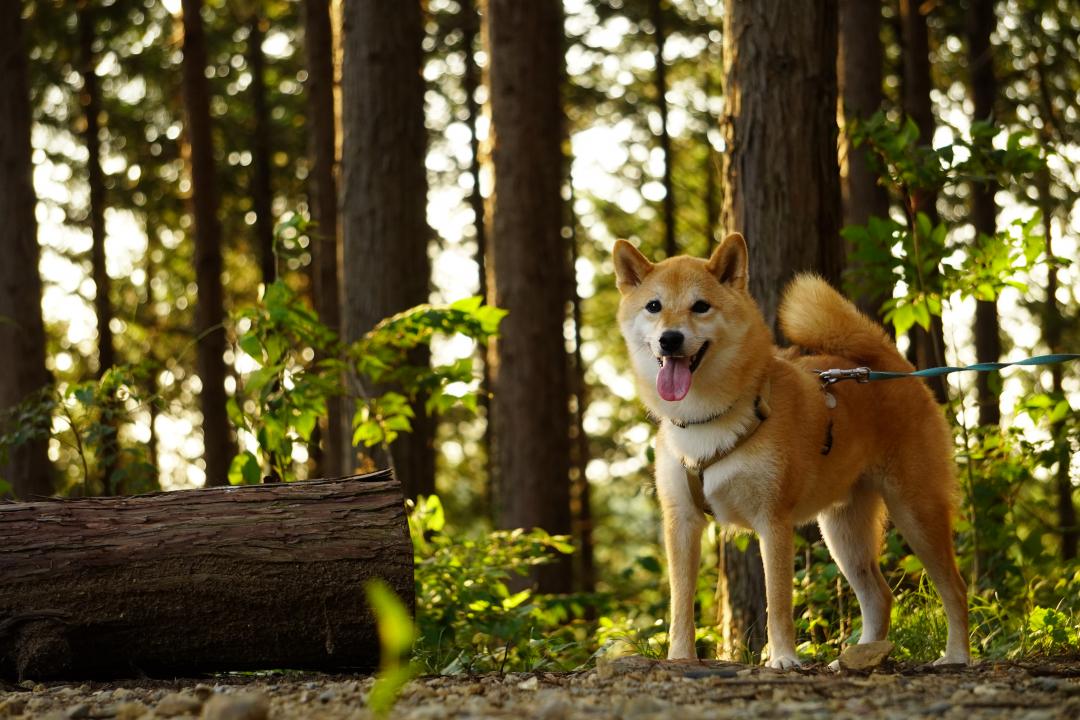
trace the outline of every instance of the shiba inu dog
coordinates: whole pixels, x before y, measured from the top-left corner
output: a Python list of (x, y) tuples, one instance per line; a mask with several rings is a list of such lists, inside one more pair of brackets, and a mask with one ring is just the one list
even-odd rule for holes
[(956, 496), (951, 437), (946, 421), (925, 385), (915, 379), (865, 384), (843, 383), (824, 389), (813, 369), (868, 367), (892, 371), (912, 371), (887, 334), (820, 278), (803, 274), (788, 286), (779, 310), (780, 328), (796, 348), (780, 351), (748, 289), (748, 250), (742, 235), (731, 234), (708, 260), (680, 256), (653, 264), (625, 240), (614, 244), (614, 263), (621, 299), (617, 318), (628, 347), (641, 399), (660, 425), (656, 440), (656, 485), (662, 508), (671, 602), (669, 659), (695, 658), (694, 597), (706, 511), (719, 521), (755, 531), (759, 537), (766, 578), (768, 666), (783, 669), (798, 665), (792, 612), (795, 527), (816, 518), (832, 556), (856, 593), (862, 615), (861, 643), (886, 639), (893, 595), (878, 566), (886, 512), (928, 571), (944, 603), (949, 633), (942, 665), (970, 662), (966, 587), (956, 565), (952, 541), (952, 517)]

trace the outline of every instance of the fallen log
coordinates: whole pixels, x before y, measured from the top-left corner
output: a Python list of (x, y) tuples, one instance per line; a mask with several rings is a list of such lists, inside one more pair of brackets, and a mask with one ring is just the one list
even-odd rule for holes
[(218, 671), (284, 668), (332, 670), (375, 668), (379, 661), (377, 630), (365, 599), (364, 582), (382, 578), (412, 609), (414, 597), (412, 550), (400, 484), (387, 471), (344, 479), (178, 491), (129, 497), (66, 499), (0, 504), (0, 676), (24, 679), (186, 675)]

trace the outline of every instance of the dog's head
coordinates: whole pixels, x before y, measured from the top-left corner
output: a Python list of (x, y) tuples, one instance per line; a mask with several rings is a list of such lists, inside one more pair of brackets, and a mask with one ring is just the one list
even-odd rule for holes
[[(617, 240), (613, 253), (617, 284), (621, 297), (618, 318), (647, 405), (666, 415), (683, 415), (674, 409), (687, 404), (707, 410), (717, 399), (718, 384), (729, 385), (740, 380), (731, 373), (741, 374), (741, 358), (748, 351), (757, 349), (757, 341), (748, 347), (748, 341), (761, 337), (759, 332), (750, 337), (750, 331), (764, 326), (759, 310), (747, 291), (748, 269), (747, 245), (741, 234), (729, 234), (708, 260), (682, 256), (653, 264), (628, 242)], [(646, 390), (655, 387), (655, 396)]]

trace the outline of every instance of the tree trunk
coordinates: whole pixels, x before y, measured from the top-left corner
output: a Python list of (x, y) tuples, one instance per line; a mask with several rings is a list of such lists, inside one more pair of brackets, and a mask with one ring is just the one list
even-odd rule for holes
[[(903, 107), (905, 114), (918, 125), (921, 144), (930, 145), (934, 135), (935, 123), (930, 94), (932, 88), (927, 21), (922, 6), (915, 0), (900, 0), (899, 4), (903, 34)], [(940, 317), (933, 316), (929, 332), (916, 324), (909, 334), (910, 341), (909, 358), (919, 369), (945, 365), (943, 328)], [(918, 188), (914, 193), (913, 204), (909, 209), (912, 215), (918, 212), (925, 213), (936, 227), (939, 219), (936, 207), (937, 192)], [(948, 402), (947, 385), (943, 377), (925, 379), (939, 402)], [(928, 278), (926, 290), (933, 290), (934, 279)]]
[[(410, 2), (399, 4), (380, 0), (344, 0), (343, 130), (344, 134), (342, 212), (344, 239), (345, 313), (345, 340), (354, 342), (383, 318), (428, 301), (430, 265), (427, 253), (429, 237), (426, 215), (427, 182), (425, 165), (424, 88), (422, 73), (422, 47), (423, 29), (420, 3)], [(413, 432), (400, 436), (391, 449), (394, 468), (409, 498), (434, 492), (433, 424), (420, 397), (414, 403)]]
[[(476, 246), (475, 258), (477, 265), (479, 286), (478, 293), (481, 298), (488, 298), (488, 269), (486, 260), (488, 252), (487, 214), (481, 186), (481, 150), (478, 128), (481, 109), (476, 97), (480, 82), (480, 70), (476, 61), (476, 45), (481, 21), (477, 6), (477, 0), (466, 0), (462, 7), (462, 24), (464, 57), (465, 61), (463, 84), (466, 97), (467, 123), (470, 133), (470, 173), (473, 185), (469, 198), (470, 206), (474, 214), (474, 227)], [(492, 470), (492, 460), (494, 428), (491, 406), (491, 378), (487, 358), (487, 348), (482, 346), (478, 349), (479, 361), (482, 366), (482, 378), (479, 390), (479, 404), (485, 420), (484, 432), (482, 441), (486, 457), (487, 483), (487, 505), (489, 517), (494, 521), (494, 499), (496, 495)]]
[(372, 669), (379, 664), (379, 643), (375, 624), (364, 599), (364, 582), (381, 578), (412, 608), (414, 600), (413, 555), (400, 487), (387, 472), (361, 478), (183, 491), (128, 497), (57, 500), (0, 506), (0, 637), (0, 676), (20, 678), (129, 676), (133, 673), (172, 677), (197, 673), (281, 668)]
[(588, 405), (588, 386), (582, 350), (582, 299), (577, 291), (576, 276), (579, 242), (578, 224), (574, 204), (576, 198), (571, 171), (572, 158), (567, 158), (565, 180), (569, 191), (566, 203), (567, 226), (570, 230), (568, 255), (567, 293), (571, 303), (574, 334), (574, 348), (570, 365), (570, 384), (573, 400), (573, 410), (571, 427), (570, 506), (572, 522), (572, 535), (575, 545), (574, 590), (581, 593), (594, 593), (596, 588), (596, 572), (593, 539), (593, 515), (591, 505), (591, 490), (587, 475), (587, 469), (591, 456), (589, 438), (585, 428), (585, 416)]
[(207, 65), (206, 43), (201, 16), (202, 0), (183, 0), (184, 55), (182, 83), (190, 154), (195, 244), (195, 269), (198, 298), (196, 309), (196, 336), (198, 340), (197, 368), (202, 387), (200, 394), (206, 478), (207, 486), (226, 484), (232, 452), (231, 433), (226, 412), (225, 367), (223, 356), (225, 345), (222, 269), (221, 227), (217, 215), (218, 203), (209, 109), (209, 90), (205, 72)]
[[(986, 121), (993, 118), (997, 91), (990, 38), (996, 24), (993, 0), (971, 0), (968, 10), (968, 60), (975, 121)], [(977, 302), (974, 332), (977, 362), (998, 362), (1001, 354), (1001, 340), (996, 300), (981, 301)], [(992, 180), (984, 183), (972, 183), (971, 214), (976, 235), (994, 236), (996, 232), (996, 207), (994, 197), (998, 184)], [(999, 373), (977, 373), (975, 378), (980, 425), (996, 426), (1000, 421), (999, 393), (1000, 377)]]
[[(880, 36), (881, 18), (881, 3), (873, 0), (839, 0), (840, 58), (838, 69), (843, 115), (847, 119), (867, 119), (880, 109), (883, 102), (882, 80), (883, 52)], [(889, 210), (888, 192), (878, 181), (878, 177), (870, 162), (869, 150), (864, 147), (854, 148), (844, 132), (840, 136), (842, 147), (841, 155), (847, 159), (842, 174), (844, 225), (866, 225), (870, 217), (888, 218)], [(872, 317), (879, 317), (882, 303), (893, 294), (891, 286), (854, 298), (860, 310)], [(854, 275), (861, 269), (849, 263), (848, 271)]]
[(812, 269), (837, 285), (844, 262), (843, 246), (839, 238), (841, 214), (837, 153), (836, 84), (837, 15), (835, 0), (813, 4), (813, 8), (790, 6), (777, 0), (753, 4), (728, 1), (725, 9), (724, 62), (728, 108), (724, 130), (727, 147), (722, 214), (726, 231), (740, 231), (747, 237), (750, 253), (750, 288), (770, 325), (775, 321), (779, 292), (797, 272)]
[[(337, 189), (334, 171), (336, 154), (333, 59), (333, 39), (329, 0), (304, 0), (305, 16), (305, 45), (308, 69), (307, 93), (312, 162), (310, 178), (309, 203), (315, 225), (312, 247), (312, 270), (314, 305), (321, 321), (336, 333), (341, 333), (340, 311), (338, 206)], [(343, 474), (347, 448), (351, 448), (342, 399), (335, 397), (328, 400), (326, 425), (321, 430), (323, 444), (317, 453), (316, 477), (337, 477)]]
[[(840, 238), (841, 206), (836, 147), (836, 87), (837, 7), (835, 0), (805, 4), (786, 3), (779, 0), (756, 3), (729, 1), (725, 5), (724, 49), (725, 91), (728, 107), (724, 131), (726, 143), (722, 213), (726, 231), (740, 231), (747, 237), (750, 250), (750, 288), (770, 325), (774, 325), (781, 290), (798, 271), (813, 270), (837, 284), (844, 261)], [(721, 572), (717, 592), (726, 654), (740, 656), (742, 642), (751, 653), (759, 653), (764, 643), (764, 583), (759, 546), (753, 539), (744, 554), (729, 540), (721, 550)]]
[(92, 241), (91, 248), (92, 275), (95, 285), (95, 303), (99, 349), (97, 377), (116, 364), (113, 337), (111, 326), (112, 312), (109, 296), (111, 283), (106, 268), (104, 211), (105, 207), (105, 183), (101, 164), (100, 119), (100, 94), (95, 70), (97, 62), (93, 47), (95, 36), (94, 20), (95, 12), (86, 0), (80, 0), (78, 18), (80, 46), (81, 75), (83, 83), (80, 99), (85, 121), (84, 137), (88, 153), (87, 166), (87, 178), (89, 189), (89, 217)]
[[(1063, 352), (1062, 333), (1064, 325), (1063, 315), (1056, 296), (1059, 285), (1058, 269), (1059, 261), (1054, 254), (1052, 240), (1053, 208), (1056, 201), (1051, 194), (1049, 170), (1043, 168), (1036, 173), (1035, 179), (1043, 225), (1048, 266), (1046, 297), (1042, 320), (1043, 338), (1051, 354)], [(1076, 558), (1080, 533), (1074, 497), (1075, 490), (1071, 477), (1071, 441), (1068, 435), (1066, 422), (1062, 420), (1052, 426), (1051, 433), (1055, 443), (1057, 466), (1054, 482), (1061, 539), (1060, 554), (1063, 561), (1069, 562)], [(1055, 398), (1064, 399), (1063, 376), (1063, 365), (1055, 364), (1050, 367), (1052, 379), (1052, 391)]]
[[(80, 99), (85, 122), (84, 137), (87, 149), (87, 179), (89, 190), (89, 215), (91, 235), (91, 264), (95, 290), (94, 300), (98, 337), (98, 364), (96, 376), (99, 380), (117, 363), (111, 321), (113, 313), (110, 298), (111, 281), (108, 274), (106, 262), (105, 195), (106, 191), (101, 159), (100, 125), (101, 99), (96, 71), (97, 60), (94, 50), (96, 13), (91, 3), (86, 0), (80, 0), (78, 18), (82, 88)], [(106, 496), (119, 492), (112, 482), (118, 466), (119, 452), (117, 423), (104, 422), (107, 434), (103, 436), (97, 453), (102, 491)]]
[[(561, 5), (555, 0), (490, 0), (488, 25), (495, 182), (492, 257), (494, 287), (489, 290), (490, 302), (509, 311), (495, 345), (497, 360), (492, 363), (494, 424), (498, 434), (495, 451), (500, 525), (509, 528), (542, 528), (552, 533), (569, 534), (571, 529), (569, 502), (569, 412), (568, 361), (563, 332), (566, 317), (567, 249), (562, 233), (563, 115), (560, 96), (563, 73), (563, 34)], [(573, 585), (570, 558), (562, 558), (556, 563), (538, 568), (534, 577), (542, 592), (568, 592)]]
[[(0, 216), (5, 224), (0, 240), (0, 342), (5, 354), (0, 380), (0, 414), (19, 403), (30, 394), (49, 385), (51, 379), (45, 365), (45, 336), (42, 315), (42, 285), (39, 269), (40, 252), (38, 244), (35, 210), (36, 198), (32, 182), (31, 145), (31, 114), (27, 56), (23, 35), (22, 3), (0, 3), (0, 81), (5, 89), (5, 101), (0, 103)], [(50, 495), (53, 490), (53, 474), (47, 451), (47, 438), (13, 448), (7, 458), (0, 457), (0, 479), (8, 482), (15, 497), (23, 499)]]
[(248, 62), (251, 75), (251, 94), (253, 121), (253, 130), (251, 192), (253, 207), (256, 216), (255, 235), (263, 283), (271, 284), (277, 277), (276, 259), (274, 253), (274, 222), (272, 208), (272, 172), (270, 140), (270, 117), (266, 98), (265, 75), (265, 57), (262, 47), (264, 36), (263, 20), (256, 11), (249, 22), (248, 52)]
[(663, 0), (650, 0), (650, 13), (655, 35), (655, 85), (660, 121), (660, 144), (664, 155), (663, 176), (663, 184), (665, 192), (662, 204), (662, 214), (664, 225), (664, 245), (666, 257), (674, 257), (678, 252), (676, 237), (676, 225), (674, 188), (672, 176), (674, 162), (671, 139), (668, 126), (668, 114), (666, 66), (664, 59), (664, 49), (666, 41), (666, 32), (663, 14)]

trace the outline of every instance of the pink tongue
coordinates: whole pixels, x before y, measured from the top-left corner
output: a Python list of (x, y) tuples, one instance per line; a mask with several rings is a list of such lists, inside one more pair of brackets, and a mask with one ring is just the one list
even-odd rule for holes
[(665, 401), (678, 401), (683, 399), (689, 391), (691, 384), (690, 358), (685, 357), (669, 357), (660, 369), (656, 382), (657, 392)]

